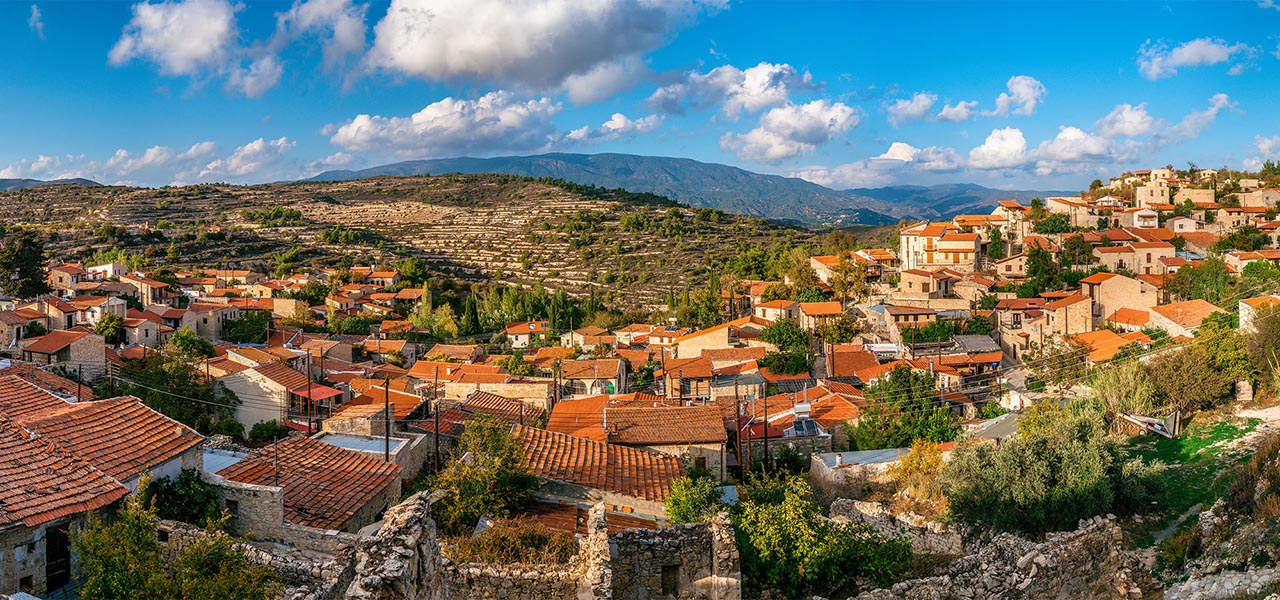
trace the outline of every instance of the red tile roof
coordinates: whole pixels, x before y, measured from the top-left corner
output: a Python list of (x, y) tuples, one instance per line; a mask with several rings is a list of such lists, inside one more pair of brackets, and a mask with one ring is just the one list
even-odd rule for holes
[(401, 467), (362, 453), (341, 448), (303, 436), (293, 436), (260, 450), (241, 461), (217, 472), (228, 480), (257, 485), (276, 486), (283, 488), (284, 517), (287, 522), (325, 529), (338, 529), (361, 508), (390, 485), (401, 474)]
[(461, 405), (469, 413), (486, 415), (513, 423), (532, 422), (539, 420), (546, 413), (541, 407), (531, 406), (519, 400), (509, 398), (488, 392), (482, 391), (477, 391), (468, 396)]
[(77, 397), (81, 401), (94, 401), (97, 397), (89, 385), (78, 385), (76, 382), (41, 369), (29, 363), (22, 363), (12, 362), (9, 367), (0, 369), (0, 377), (7, 376), (16, 376), (45, 389), (68, 396)]
[(605, 407), (603, 420), (608, 442), (629, 445), (669, 445), (707, 443), (723, 443), (728, 439), (720, 409), (714, 406), (681, 406), (677, 407)]
[(32, 342), (22, 350), (43, 354), (55, 354), (70, 346), (74, 342), (89, 335), (89, 332), (81, 330), (57, 330), (35, 338), (29, 338)]
[(86, 462), (42, 439), (33, 439), (22, 429), (0, 420), (0, 528), (20, 523), (28, 527), (34, 527), (55, 519), (84, 512), (111, 504), (129, 493), (128, 488)]
[(33, 383), (15, 375), (0, 377), (0, 417), (20, 423), (23, 423), (70, 410), (75, 406)]
[(126, 481), (178, 456), (203, 442), (202, 435), (146, 406), (136, 397), (127, 396), (107, 400), (74, 404), (72, 409), (26, 423), (27, 428), (43, 438), (87, 461), (96, 468), (120, 481)]
[(306, 375), (296, 370), (289, 367), (281, 362), (269, 362), (255, 367), (251, 370), (284, 387), (288, 390), (295, 390), (301, 387), (305, 387), (309, 381)]
[(680, 458), (654, 452), (599, 442), (545, 430), (535, 429), (516, 425), (514, 429), (515, 436), (522, 442), (527, 462), (532, 472), (539, 477), (657, 502), (663, 501), (670, 490), (672, 482), (686, 473)]
[(396, 420), (403, 420), (408, 418), (414, 410), (423, 404), (423, 400), (418, 394), (400, 391), (393, 389), (387, 390), (381, 387), (375, 387), (369, 389), (335, 412), (332, 418), (337, 419), (344, 419), (366, 417), (384, 409), (386, 402), (390, 402)]

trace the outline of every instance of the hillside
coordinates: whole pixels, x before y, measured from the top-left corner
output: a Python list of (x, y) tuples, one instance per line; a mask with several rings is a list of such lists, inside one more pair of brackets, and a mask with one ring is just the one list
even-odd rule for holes
[(87, 179), (77, 178), (73, 179), (44, 180), (26, 179), (0, 179), (0, 191), (5, 191), (27, 189), (36, 187), (66, 185), (100, 185), (95, 182)]
[[(7, 222), (41, 226), (57, 233), (50, 248), (65, 258), (117, 247), (143, 253), (176, 266), (237, 267), (272, 272), (277, 256), (297, 248), (296, 265), (334, 265), (345, 253), (358, 264), (389, 261), (402, 256), (420, 256), (440, 275), (473, 280), (496, 279), (582, 291), (593, 286), (624, 293), (629, 303), (665, 300), (668, 290), (705, 284), (708, 263), (732, 257), (745, 244), (809, 240), (811, 233), (749, 217), (723, 215), (712, 210), (678, 207), (669, 200), (647, 195), (561, 187), (505, 175), (450, 175), (442, 176), (246, 186), (210, 185), (158, 189), (93, 186), (40, 187), (20, 192), (0, 192), (0, 209), (10, 216)], [(278, 209), (300, 211), (268, 226), (245, 217), (241, 211)], [(220, 224), (220, 232), (196, 226)]]
[(551, 154), (486, 158), (459, 158), (409, 161), (355, 170), (327, 171), (307, 181), (353, 180), (381, 176), (406, 176), (448, 173), (496, 173), (556, 178), (583, 184), (655, 193), (694, 206), (709, 207), (731, 213), (763, 217), (786, 222), (845, 226), (890, 224), (902, 219), (946, 219), (965, 212), (988, 212), (997, 200), (1012, 199), (1023, 201), (1048, 195), (1064, 195), (1068, 192), (1003, 191), (972, 184), (950, 184), (931, 186), (897, 186), (873, 189), (835, 190), (801, 179), (761, 174), (722, 164), (706, 163), (689, 159), (618, 154)]

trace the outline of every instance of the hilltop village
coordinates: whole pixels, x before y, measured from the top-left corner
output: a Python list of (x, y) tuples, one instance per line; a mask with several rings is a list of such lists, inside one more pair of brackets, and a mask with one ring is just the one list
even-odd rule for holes
[[(778, 251), (752, 245), (709, 271), (705, 287), (668, 287), (666, 301), (627, 301), (601, 277), (580, 294), (534, 285), (472, 284), (436, 276), (418, 258), (390, 256), (310, 268), (282, 259), (272, 268), (179, 261), (117, 249), (62, 253), (39, 227), (8, 227), (0, 244), (5, 296), (0, 303), (0, 595), (126, 597), (153, 584), (178, 597), (394, 598), (841, 598), (1236, 597), (1280, 589), (1272, 530), (1280, 502), (1274, 413), (1280, 329), (1271, 319), (1280, 300), (1280, 182), (1263, 174), (1169, 168), (1130, 171), (1075, 196), (999, 202), (989, 213), (898, 225), (888, 245), (868, 246), (845, 232), (826, 233), (825, 242)], [(140, 564), (169, 578), (125, 592), (106, 586)], [(256, 227), (284, 227), (299, 216), (279, 207), (242, 216)], [(104, 547), (139, 543), (134, 562), (114, 560)], [(702, 209), (668, 207), (669, 220), (712, 219)], [(232, 225), (201, 224), (205, 239), (228, 235)], [(653, 225), (623, 218), (621, 227), (643, 234)], [(180, 566), (197, 562), (211, 570), (198, 578)], [(339, 227), (325, 243), (348, 243)]]

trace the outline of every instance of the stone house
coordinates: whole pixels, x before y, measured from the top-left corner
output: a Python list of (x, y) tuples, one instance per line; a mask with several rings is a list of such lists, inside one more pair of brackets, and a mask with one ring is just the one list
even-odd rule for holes
[(678, 359), (668, 359), (664, 362), (663, 367), (655, 372), (656, 384), (655, 391), (669, 398), (678, 399), (711, 399), (714, 370), (711, 360), (703, 355), (694, 358)]
[(799, 303), (800, 327), (811, 332), (828, 323), (835, 320), (844, 314), (843, 307), (840, 302), (830, 301), (832, 302), (805, 302)]
[(779, 299), (755, 305), (753, 313), (756, 317), (770, 321), (779, 321), (785, 319), (798, 319), (799, 304), (788, 300)]
[(1226, 311), (1204, 300), (1198, 299), (1156, 306), (1150, 309), (1150, 326), (1165, 330), (1171, 337), (1193, 337), (1205, 318), (1214, 313), (1225, 313)]
[(727, 478), (728, 435), (721, 409), (713, 405), (696, 406), (620, 407), (605, 407), (602, 414), (607, 443), (649, 450), (680, 458), (694, 468), (708, 470), (723, 481)]
[(50, 287), (65, 295), (74, 289), (77, 284), (88, 281), (92, 281), (100, 279), (96, 274), (84, 269), (78, 264), (67, 263), (50, 268), (46, 275), (46, 281)]
[(918, 269), (901, 270), (897, 296), (901, 298), (920, 299), (938, 299), (951, 297), (953, 293), (952, 286), (953, 278), (944, 271), (929, 271)]
[[(264, 496), (283, 505), (284, 522), (323, 530), (353, 533), (379, 520), (384, 512), (400, 500), (402, 467), (368, 454), (346, 449), (304, 436), (291, 436), (264, 448), (217, 472), (218, 476), (231, 483), (280, 489), (278, 493)], [(241, 531), (254, 531), (254, 518), (266, 515), (271, 517), (280, 514), (268, 507), (254, 506), (252, 498), (260, 496), (243, 494), (238, 499), (225, 501), (232, 518), (230, 525)], [(266, 523), (270, 527), (279, 527), (280, 523)]]
[(293, 421), (305, 428), (309, 417), (315, 417), (314, 404), (308, 406), (307, 395), (318, 396), (331, 391), (341, 395), (340, 391), (312, 382), (302, 373), (289, 367), (281, 362), (269, 362), (222, 377), (218, 381), (244, 401), (236, 409), (236, 419), (248, 429), (257, 423), (272, 420), (288, 425)]
[(1214, 190), (1210, 189), (1197, 189), (1184, 187), (1175, 190), (1172, 201), (1175, 205), (1184, 203), (1189, 200), (1195, 204), (1210, 204), (1215, 202)]
[(614, 346), (617, 342), (616, 337), (609, 334), (607, 330), (593, 325), (576, 329), (561, 335), (561, 345), (570, 348), (578, 347), (584, 349), (590, 349), (600, 345)]
[(504, 332), (511, 344), (512, 348), (519, 349), (528, 348), (535, 342), (544, 343), (550, 333), (550, 323), (546, 321), (507, 322)]
[(1114, 313), (1122, 308), (1145, 310), (1158, 304), (1160, 291), (1147, 282), (1113, 273), (1100, 272), (1081, 280), (1081, 292), (1092, 300), (1093, 306), (1093, 317), (1096, 322)]
[(128, 307), (125, 301), (117, 297), (85, 295), (73, 298), (66, 302), (77, 309), (76, 323), (85, 325), (94, 326), (107, 314), (112, 314), (122, 318), (126, 316)]
[(1064, 298), (1049, 303), (1044, 306), (1044, 311), (1047, 318), (1047, 324), (1044, 333), (1055, 335), (1069, 335), (1094, 331), (1093, 309), (1089, 297), (1081, 293), (1074, 293)]
[(22, 360), (40, 365), (55, 366), (61, 365), (73, 372), (78, 372), (91, 381), (104, 375), (106, 367), (105, 342), (103, 337), (85, 329), (78, 329), (52, 331), (42, 336), (23, 339), (18, 344)]
[(151, 279), (138, 274), (121, 276), (119, 280), (133, 285), (138, 291), (138, 298), (144, 307), (149, 307), (155, 305), (174, 306), (179, 295), (169, 291), (169, 284)]
[(562, 384), (570, 395), (590, 395), (623, 393), (626, 389), (626, 369), (622, 359), (612, 358), (611, 359), (573, 360), (561, 362), (560, 377)]
[(981, 242), (980, 234), (972, 233), (962, 233), (953, 223), (935, 223), (925, 222), (903, 229), (899, 235), (899, 256), (901, 263), (901, 269), (926, 269), (953, 268), (961, 272), (976, 271)]
[(76, 307), (64, 300), (51, 296), (46, 296), (18, 306), (16, 310), (31, 309), (47, 316), (47, 326), (50, 331), (71, 329), (76, 326), (79, 311)]
[(1020, 280), (1026, 278), (1026, 257), (1025, 253), (1020, 253), (992, 262), (992, 269), (996, 275), (1005, 280)]
[(1276, 307), (1280, 305), (1280, 295), (1270, 295), (1240, 300), (1238, 305), (1239, 309), (1239, 330), (1243, 333), (1252, 333), (1256, 331), (1256, 320), (1260, 313), (1265, 314), (1269, 311), (1274, 311)]

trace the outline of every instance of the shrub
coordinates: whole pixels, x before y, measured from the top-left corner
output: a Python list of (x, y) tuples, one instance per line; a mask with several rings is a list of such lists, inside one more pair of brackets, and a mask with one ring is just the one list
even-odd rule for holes
[[(459, 459), (451, 461), (437, 478), (437, 491), (443, 495), (432, 507), (433, 516), (445, 533), (459, 534), (471, 530), (481, 517), (507, 518), (531, 500), (531, 493), (539, 484), (538, 479), (528, 469), (521, 444), (512, 434), (508, 424), (481, 418), (468, 422), (455, 451)], [(469, 458), (465, 461), (459, 458), (469, 454)]]
[(263, 445), (288, 436), (291, 429), (280, 424), (275, 420), (270, 420), (257, 423), (251, 427), (248, 440), (255, 444)]
[(462, 535), (450, 538), (444, 548), (450, 559), (460, 562), (511, 564), (566, 564), (577, 552), (577, 546), (573, 536), (566, 532), (552, 529), (528, 519), (508, 519), (498, 521), (484, 531), (474, 535)]

